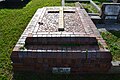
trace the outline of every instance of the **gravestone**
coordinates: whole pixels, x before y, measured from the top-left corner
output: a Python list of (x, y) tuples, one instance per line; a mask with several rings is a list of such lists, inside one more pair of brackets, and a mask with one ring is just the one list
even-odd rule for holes
[(103, 21), (107, 19), (113, 19), (118, 21), (119, 23), (120, 19), (120, 16), (119, 18), (120, 14), (120, 3), (104, 3), (102, 4), (101, 13), (101, 17), (103, 20)]
[(107, 48), (107, 46), (105, 42), (101, 36), (100, 35), (96, 27), (90, 18), (85, 10), (86, 9), (81, 9), (78, 7), (45, 7), (37, 10), (37, 11), (33, 17), (23, 33), (15, 46), (11, 55), (12, 62), (14, 72), (15, 71), (34, 71), (44, 73), (67, 73), (65, 74), (74, 73), (104, 73), (108, 71), (110, 69), (111, 65), (112, 56), (110, 52)]
[(120, 0), (113, 0), (113, 2), (118, 3), (120, 3)]

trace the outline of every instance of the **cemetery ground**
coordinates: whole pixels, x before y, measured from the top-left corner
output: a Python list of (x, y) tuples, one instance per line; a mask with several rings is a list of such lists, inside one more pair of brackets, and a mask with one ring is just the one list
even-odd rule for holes
[(0, 9), (0, 80), (3, 79), (11, 79), (12, 77), (12, 73), (11, 71), (12, 69), (10, 57), (10, 53), (11, 53), (14, 46), (19, 38), (26, 27), (28, 23), (34, 14), (37, 9), (45, 6), (59, 6), (60, 4), (60, 0), (31, 0), (26, 6), (21, 9), (9, 9), (3, 8), (5, 9)]
[[(89, 3), (91, 2), (85, 2), (87, 1), (81, 3), (84, 8), (85, 8), (88, 13), (98, 13), (98, 11)], [(103, 2), (109, 3), (109, 1), (107, 0), (93, 0), (93, 2), (94, 2), (100, 7), (101, 7)], [(66, 1), (65, 6), (75, 6), (75, 2), (67, 2)]]
[[(31, 73), (27, 73), (15, 74), (13, 75), (11, 63), (10, 56), (13, 48), (16, 43), (32, 17), (37, 9), (46, 6), (60, 6), (61, 0), (31, 0), (26, 6), (20, 9), (8, 9), (6, 8), (2, 9), (1, 7), (0, 12), (0, 80), (12, 80), (13, 76), (14, 76), (15, 79), (13, 80), (64, 80), (62, 79), (67, 80), (101, 80), (118, 80), (120, 77), (119, 75), (105, 76), (106, 75), (101, 76), (97, 75), (95, 78), (95, 75), (80, 76), (60, 75), (50, 75), (52, 74), (45, 76), (47, 75), (42, 75)], [(120, 53), (119, 55), (120, 49), (120, 31), (107, 31), (109, 32), (105, 32), (101, 33), (103, 37), (106, 41), (108, 43), (108, 47), (111, 51), (113, 55), (114, 60), (120, 60)]]

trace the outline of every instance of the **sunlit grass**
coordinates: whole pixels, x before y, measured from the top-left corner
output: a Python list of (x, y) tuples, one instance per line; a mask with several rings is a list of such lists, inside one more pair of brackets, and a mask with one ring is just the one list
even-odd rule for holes
[(103, 37), (106, 41), (111, 52), (113, 56), (113, 60), (120, 60), (120, 31), (112, 31), (108, 32), (103, 32), (101, 33)]
[(26, 6), (20, 9), (11, 9), (3, 8), (5, 9), (0, 9), (0, 80), (3, 79), (1, 80), (6, 79), (4, 80), (9, 79), (13, 78), (12, 77), (12, 73), (11, 71), (12, 69), (10, 57), (12, 50), (20, 36), (26, 27), (28, 23), (34, 14), (37, 9), (45, 6), (59, 6), (60, 4), (60, 0), (31, 0)]
[[(3, 8), (5, 9), (0, 9), (0, 80), (8, 80), (12, 79), (13, 76), (11, 62), (10, 56), (12, 52), (12, 50), (20, 36), (26, 27), (28, 23), (34, 14), (37, 9), (46, 6), (59, 6), (61, 4), (60, 0), (31, 0), (26, 6), (20, 9), (11, 9)], [(112, 34), (110, 33), (102, 33), (102, 34), (104, 38), (107, 42), (111, 51), (114, 56), (115, 61), (116, 60), (120, 60), (119, 54), (120, 50), (120, 39), (119, 35), (116, 35), (115, 37), (114, 33), (116, 34), (120, 34), (120, 32), (112, 32)], [(40, 76), (34, 75), (16, 75), (19, 76), (15, 79), (18, 80), (27, 80), (28, 78), (33, 80), (37, 80), (40, 79)], [(57, 76), (59, 77), (52, 76), (51, 80), (58, 80), (62, 79), (62, 75), (61, 77)], [(72, 77), (66, 76), (65, 80), (70, 80), (71, 78)], [(78, 80), (80, 79), (76, 77), (71, 80)], [(89, 80), (94, 80), (92, 79), (96, 80), (92, 77), (91, 79), (89, 76)], [(84, 79), (80, 77), (81, 80), (83, 80)], [(111, 78), (108, 80), (112, 80), (112, 76)], [(73, 5), (75, 4), (71, 4), (71, 6)], [(88, 78), (84, 78), (88, 80)], [(101, 79), (104, 80), (106, 79)], [(43, 80), (42, 78), (41, 80)], [(117, 78), (116, 80), (118, 80)]]

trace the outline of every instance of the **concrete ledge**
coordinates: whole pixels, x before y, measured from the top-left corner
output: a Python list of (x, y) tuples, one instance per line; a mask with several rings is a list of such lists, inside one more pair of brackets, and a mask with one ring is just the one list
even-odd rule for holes
[(98, 13), (88, 13), (88, 14), (92, 20), (95, 24), (103, 22), (101, 20), (101, 18)]
[(111, 64), (112, 62), (112, 66), (108, 73), (109, 74), (120, 74), (120, 61), (112, 61)]

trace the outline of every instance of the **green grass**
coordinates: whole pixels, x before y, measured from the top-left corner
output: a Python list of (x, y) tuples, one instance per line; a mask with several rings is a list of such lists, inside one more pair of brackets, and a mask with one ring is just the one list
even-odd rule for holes
[[(86, 3), (81, 3), (84, 8), (85, 8), (87, 12), (92, 13), (97, 13), (98, 11), (88, 2), (84, 2)], [(67, 6), (75, 6), (75, 2), (68, 2), (64, 4)]]
[[(82, 3), (82, 4), (87, 11), (87, 12), (92, 13), (98, 13), (98, 11), (89, 3)], [(104, 0), (92, 0), (101, 8), (102, 7), (102, 3), (110, 3), (110, 1)]]
[(68, 2), (70, 3), (66, 2), (65, 5), (66, 6), (70, 6), (74, 7), (75, 5), (75, 3), (73, 2)]
[(28, 23), (37, 9), (45, 6), (59, 6), (60, 4), (60, 0), (31, 0), (26, 6), (21, 9), (0, 9), (0, 80), (2, 79), (3, 80), (9, 79), (10, 80), (12, 78), (12, 74), (11, 70), (12, 68), (11, 64), (10, 55), (14, 46), (22, 33), (26, 27)]
[(89, 3), (82, 3), (82, 6), (85, 8), (87, 12), (92, 13), (98, 13), (98, 11)]
[[(88, 2), (81, 2), (82, 6), (86, 9), (87, 12), (92, 13), (98, 13), (98, 11)], [(92, 0), (100, 7), (101, 7), (103, 2), (107, 2), (108, 3), (110, 1), (104, 0)], [(68, 6), (75, 6), (75, 2), (66, 2), (65, 5)]]
[(106, 41), (111, 52), (113, 56), (113, 60), (120, 60), (120, 31), (111, 31), (107, 32), (103, 32), (101, 33), (103, 37)]
[[(13, 77), (11, 62), (10, 57), (12, 51), (14, 46), (24, 30), (37, 9), (46, 6), (56, 6), (60, 5), (60, 1), (62, 0), (31, 0), (26, 6), (20, 9), (11, 9), (3, 8), (5, 9), (0, 9), (0, 80), (11, 80)], [(120, 55), (116, 52), (120, 52), (120, 45), (119, 47), (118, 43), (120, 43), (120, 38), (119, 36), (120, 32), (113, 32), (112, 34), (110, 33), (102, 33), (102, 34), (104, 38), (107, 42), (109, 45), (110, 51), (111, 49), (113, 56), (114, 54), (114, 58), (120, 60)], [(58, 80), (63, 79), (63, 77), (64, 76), (58, 75), (50, 76), (44, 79), (43, 79), (44, 75), (43, 77), (42, 75), (42, 79), (40, 75), (30, 74), (15, 74), (14, 76), (15, 80), (39, 80), (37, 79), (45, 80), (45, 79)], [(79, 79), (86, 80), (95, 80), (97, 79), (93, 77), (95, 76), (78, 77), (74, 77), (72, 78), (68, 75), (67, 74), (64, 78), (65, 80), (75, 80)], [(99, 77), (97, 78), (104, 80), (108, 80), (108, 77), (109, 78), (109, 80), (118, 80), (120, 76), (114, 77), (115, 76), (110, 77), (110, 79), (108, 76), (106, 77)], [(110, 39), (108, 35), (109, 34), (111, 35)], [(114, 38), (112, 41), (111, 38)], [(114, 35), (116, 35), (117, 33), (117, 36)], [(113, 40), (115, 39), (116, 41)], [(107, 39), (106, 37), (107, 35)], [(104, 78), (106, 79), (102, 79)], [(117, 45), (117, 48), (116, 46)]]

